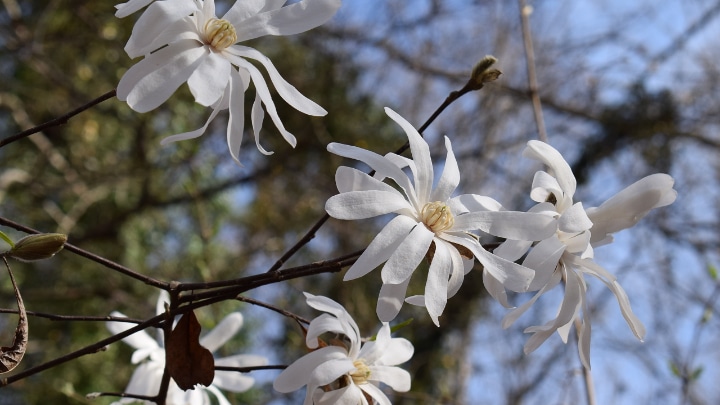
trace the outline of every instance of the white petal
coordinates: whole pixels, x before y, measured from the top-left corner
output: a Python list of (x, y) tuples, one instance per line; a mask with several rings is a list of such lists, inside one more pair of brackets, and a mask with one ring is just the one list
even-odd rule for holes
[(116, 10), (115, 16), (119, 18), (123, 18), (127, 16), (136, 12), (149, 4), (155, 0), (129, 0), (129, 1), (115, 5)]
[(410, 279), (410, 278), (399, 284), (383, 284), (380, 291), (376, 309), (376, 313), (381, 322), (390, 322), (397, 316), (403, 304)]
[(423, 259), (435, 235), (423, 225), (419, 223), (410, 233), (391, 256), (383, 267), (381, 275), (384, 284), (398, 284), (403, 282), (409, 278)]
[(264, 0), (243, 0), (243, 1), (235, 1), (231, 7), (222, 18), (223, 19), (233, 22), (240, 22), (250, 17), (259, 13), (265, 5), (266, 1)]
[(535, 291), (541, 288), (548, 283), (558, 265), (560, 259), (565, 251), (567, 246), (557, 238), (557, 235), (539, 242), (530, 252), (525, 259), (522, 264), (527, 267), (535, 270), (535, 276), (528, 290)]
[(430, 194), (432, 190), (433, 176), (433, 168), (428, 144), (417, 131), (414, 126), (390, 108), (385, 107), (385, 111), (387, 115), (402, 127), (408, 137), (413, 160), (417, 168), (414, 181), (416, 191), (419, 201), (425, 202), (429, 202)]
[[(136, 349), (156, 349), (160, 347), (157, 342), (144, 330), (121, 339), (126, 343)], [(118, 334), (126, 331), (136, 326), (134, 323), (118, 322), (113, 322), (109, 321), (105, 323), (107, 328), (112, 334)], [(126, 316), (119, 312), (112, 312), (110, 315), (114, 317), (123, 317)]]
[(266, 69), (275, 88), (280, 96), (291, 106), (302, 113), (313, 116), (323, 116), (327, 114), (327, 111), (317, 104), (303, 95), (293, 86), (284, 79), (277, 70), (269, 58), (258, 51), (252, 48), (236, 45), (225, 49), (226, 52), (242, 57), (254, 59), (261, 63)]
[(253, 377), (234, 371), (216, 371), (214, 380), (209, 388), (215, 386), (227, 391), (239, 393), (249, 390), (254, 384), (255, 380)]
[(347, 354), (345, 350), (336, 346), (327, 346), (307, 354), (288, 366), (275, 380), (273, 384), (273, 388), (278, 391), (284, 393), (288, 393), (297, 390), (310, 382), (313, 377), (311, 370), (315, 370), (319, 366), (324, 363), (336, 359), (347, 359)]
[[(219, 107), (215, 107), (209, 117), (205, 123), (201, 128), (191, 131), (179, 134), (172, 135), (162, 139), (161, 141), (161, 145), (166, 145), (174, 142), (192, 139), (202, 136), (206, 131), (208, 126), (221, 110)], [(225, 97), (229, 97), (229, 91), (227, 91)]]
[[(343, 332), (351, 342), (350, 353), (352, 355), (359, 349), (360, 341), (361, 335), (360, 337), (359, 329), (353, 318), (349, 315), (344, 307), (332, 299), (322, 296), (315, 296), (306, 292), (304, 293), (307, 304), (315, 309), (329, 313), (337, 317), (343, 330)], [(305, 342), (310, 346), (312, 342), (308, 337)]]
[(151, 396), (156, 395), (159, 389), (164, 369), (164, 364), (155, 362), (144, 362), (137, 367), (133, 373), (126, 389), (125, 392), (133, 394)]
[[(218, 405), (232, 405), (227, 399), (222, 393), (222, 392), (212, 385), (203, 388), (201, 392), (204, 394), (208, 392), (212, 393), (216, 398)], [(209, 395), (208, 397), (206, 394), (206, 398), (203, 398), (203, 402), (199, 402), (196, 399), (195, 402), (187, 402), (191, 404), (196, 403), (210, 403)], [(245, 380), (239, 381), (239, 384), (245, 385), (248, 383)], [(244, 391), (233, 391), (236, 392), (243, 392), (251, 387), (247, 387)], [(246, 379), (253, 379), (250, 377), (246, 377), (242, 376)]]
[(524, 241), (512, 240), (508, 239), (499, 246), (493, 250), (493, 254), (508, 260), (511, 261), (516, 261), (522, 257), (528, 250), (532, 246), (533, 241)]
[(504, 209), (500, 203), (490, 197), (473, 194), (463, 194), (451, 199), (451, 204), (457, 204), (458, 207), (463, 207), (457, 211), (459, 212), (491, 211), (500, 211)]
[[(375, 400), (373, 404), (377, 403), (377, 405), (392, 405), (389, 399), (379, 388), (372, 384), (363, 384), (358, 387), (369, 395)], [(353, 403), (347, 405), (357, 405), (357, 402)]]
[(552, 169), (552, 173), (557, 180), (563, 192), (571, 198), (574, 194), (576, 189), (576, 180), (569, 165), (558, 151), (548, 144), (535, 140), (528, 141), (527, 148), (523, 151), (523, 156), (529, 157), (540, 161)]
[(211, 331), (200, 339), (200, 344), (212, 352), (216, 351), (221, 346), (229, 340), (239, 331), (243, 324), (243, 317), (241, 313), (237, 312), (233, 312), (227, 316)]
[(508, 289), (518, 292), (526, 292), (534, 276), (534, 272), (530, 269), (494, 255), (486, 251), (480, 244), (475, 241), (455, 236), (455, 235), (444, 234), (443, 239), (447, 241), (461, 245), (469, 249), (490, 274), (494, 277)]
[(667, 174), (655, 174), (646, 177), (629, 186), (596, 208), (588, 208), (587, 213), (593, 223), (591, 243), (595, 243), (605, 238), (610, 234), (632, 227), (652, 209), (669, 205), (677, 198), (677, 191), (673, 189), (674, 180)]
[(399, 215), (388, 223), (373, 240), (363, 253), (347, 272), (342, 280), (346, 281), (355, 279), (365, 275), (390, 258), (402, 241), (406, 238), (413, 227), (417, 225), (417, 222), (407, 216)]
[[(172, 1), (158, 1), (149, 6), (147, 10), (143, 13), (134, 26), (130, 37), (125, 47), (126, 54), (133, 58), (148, 54), (166, 44), (178, 39), (178, 37), (183, 31), (192, 32), (194, 25), (189, 25), (183, 24), (185, 30), (178, 30), (178, 27), (170, 28), (176, 23), (193, 13), (197, 8), (193, 0), (174, 0)], [(169, 29), (175, 32), (176, 36), (164, 35), (164, 31)]]
[(235, 27), (239, 42), (245, 41), (266, 35), (291, 35), (304, 32), (323, 24), (333, 16), (341, 4), (340, 0), (303, 0), (303, 1), (278, 9), (255, 15), (242, 21), (229, 20)]
[(226, 137), (229, 150), (235, 163), (242, 166), (239, 159), (240, 149), (244, 133), (244, 90), (247, 86), (244, 82), (242, 77), (236, 70), (232, 69), (230, 76), (229, 113), (229, 117)]
[(581, 232), (589, 229), (594, 225), (588, 217), (580, 201), (563, 212), (558, 222), (558, 227), (560, 231), (571, 233)]
[(455, 246), (448, 245), (448, 250), (451, 256), (452, 264), (452, 270), (447, 288), (447, 297), (448, 299), (454, 296), (459, 290), (464, 279), (464, 275), (470, 271), (474, 265), (474, 259), (464, 259)]
[(396, 192), (371, 190), (365, 191), (352, 191), (336, 195), (327, 200), (325, 207), (328, 214), (333, 217), (339, 219), (351, 220), (371, 218), (404, 209), (411, 208), (410, 204)]
[(369, 380), (374, 381), (381, 382), (391, 387), (398, 392), (408, 392), (411, 386), (411, 377), (408, 372), (398, 367), (382, 366), (371, 366), (370, 369), (371, 372)]
[(260, 136), (260, 132), (264, 118), (264, 111), (262, 107), (262, 101), (257, 91), (255, 97), (253, 104), (251, 114), (251, 121), (256, 145), (259, 151), (263, 154), (267, 155), (271, 155), (275, 152), (269, 151), (262, 147), (259, 140)]
[(509, 304), (506, 291), (503, 285), (494, 277), (487, 271), (483, 269), (483, 283), (485, 288), (490, 295), (492, 297), (502, 305), (506, 308), (512, 308), (512, 305)]
[(470, 212), (455, 217), (455, 223), (451, 231), (459, 231), (480, 230), (489, 234), (509, 239), (520, 240), (542, 240), (555, 234), (557, 230), (557, 221), (552, 217), (543, 214), (512, 211), (486, 211), (484, 212)]
[(439, 323), (438, 318), (442, 313), (447, 303), (448, 282), (452, 269), (452, 259), (450, 255), (448, 244), (442, 241), (436, 240), (435, 247), (436, 247), (434, 256), (431, 262), (425, 288), (425, 305), (431, 318), (437, 327)]
[(562, 281), (562, 274), (559, 270), (554, 272), (548, 282), (528, 301), (519, 307), (506, 314), (501, 323), (503, 328), (507, 328), (511, 325), (535, 303), (542, 295), (556, 286)]
[(361, 161), (365, 163), (375, 170), (380, 177), (387, 177), (392, 179), (399, 186), (404, 190), (405, 194), (413, 206), (419, 207), (418, 199), (416, 195), (414, 187), (411, 183), (407, 175), (394, 164), (385, 157), (364, 149), (353, 146), (336, 143), (330, 143), (327, 147), (328, 151), (337, 155)]
[(150, 55), (129, 69), (122, 78), (117, 89), (118, 99), (127, 101), (128, 105), (136, 111), (141, 112), (147, 112), (157, 107), (167, 100), (177, 89), (181, 85), (186, 81), (208, 53), (207, 49), (198, 46), (197, 42), (190, 40), (183, 40), (172, 44)]
[(256, 67), (239, 57), (226, 53), (225, 54), (230, 61), (239, 67), (246, 70), (250, 75), (255, 86), (256, 91), (265, 106), (266, 111), (282, 136), (292, 147), (295, 147), (297, 143), (296, 138), (289, 132), (285, 129), (279, 116), (271, 95), (264, 78)]
[(404, 363), (412, 358), (414, 352), (414, 348), (412, 344), (409, 340), (402, 338), (392, 338), (383, 354), (383, 356), (374, 363), (377, 365), (393, 366)]
[(351, 191), (376, 190), (399, 193), (398, 191), (391, 186), (378, 180), (359, 170), (345, 166), (339, 166), (336, 172), (335, 180), (339, 193), (343, 193)]
[(210, 106), (220, 99), (224, 93), (230, 79), (231, 66), (230, 62), (215, 52), (210, 52), (188, 79), (188, 85), (194, 97), (196, 102), (204, 106)]
[(442, 174), (430, 198), (430, 201), (447, 201), (455, 190), (460, 182), (460, 175), (459, 170), (451, 144), (450, 140), (446, 135), (445, 140), (445, 144), (447, 151), (446, 158)]

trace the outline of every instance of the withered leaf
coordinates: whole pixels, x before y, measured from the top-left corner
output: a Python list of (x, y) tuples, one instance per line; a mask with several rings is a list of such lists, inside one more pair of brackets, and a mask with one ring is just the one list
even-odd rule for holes
[(214, 359), (212, 353), (200, 344), (199, 339), (201, 327), (194, 313), (191, 311), (183, 315), (169, 336), (166, 343), (166, 365), (170, 375), (181, 389), (185, 390), (192, 389), (197, 383), (206, 386), (211, 385), (214, 378)]
[(17, 302), (19, 317), (12, 346), (6, 347), (0, 347), (0, 374), (8, 372), (14, 369), (21, 361), (25, 353), (28, 340), (28, 329), (27, 316), (23, 301), (16, 283), (7, 261), (3, 258), (5, 261), (13, 287)]

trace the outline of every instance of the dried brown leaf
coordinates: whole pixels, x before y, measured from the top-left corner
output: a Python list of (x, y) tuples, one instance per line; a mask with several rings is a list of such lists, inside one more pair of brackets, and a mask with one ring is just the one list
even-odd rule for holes
[(167, 339), (166, 352), (166, 365), (170, 375), (181, 389), (185, 390), (192, 389), (197, 383), (206, 386), (210, 386), (214, 378), (214, 359), (212, 353), (200, 344), (199, 339), (201, 327), (193, 311), (184, 314)]
[(3, 257), (12, 283), (17, 302), (19, 318), (15, 333), (15, 337), (11, 346), (7, 347), (0, 347), (0, 374), (12, 371), (21, 361), (25, 353), (29, 334), (28, 329), (27, 316), (23, 301), (13, 275), (5, 257)]

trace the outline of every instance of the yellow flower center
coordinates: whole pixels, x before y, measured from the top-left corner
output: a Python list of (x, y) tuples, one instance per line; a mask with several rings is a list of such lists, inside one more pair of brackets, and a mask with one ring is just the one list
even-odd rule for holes
[(357, 369), (349, 374), (355, 384), (358, 385), (362, 384), (366, 384), (371, 374), (369, 367), (365, 363), (364, 359), (359, 359), (353, 362), (354, 367)]
[(437, 201), (435, 202), (428, 203), (423, 206), (420, 214), (422, 222), (432, 231), (436, 233), (447, 230), (453, 227), (454, 223), (454, 218), (448, 206), (441, 202)]
[(204, 29), (206, 42), (216, 50), (220, 52), (237, 41), (237, 35), (234, 26), (226, 20), (222, 19), (212, 18), (206, 22)]

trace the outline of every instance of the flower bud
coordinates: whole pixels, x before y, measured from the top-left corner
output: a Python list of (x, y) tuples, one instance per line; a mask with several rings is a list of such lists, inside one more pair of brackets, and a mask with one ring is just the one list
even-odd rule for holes
[(485, 83), (491, 82), (497, 80), (502, 73), (498, 69), (490, 68), (498, 61), (495, 57), (490, 55), (486, 55), (474, 66), (471, 75), (471, 81), (474, 85), (475, 89), (481, 89)]
[(35, 261), (50, 258), (62, 249), (67, 240), (67, 236), (63, 234), (53, 233), (46, 233), (26, 236), (18, 241), (11, 250), (6, 253), (6, 255), (22, 261)]

